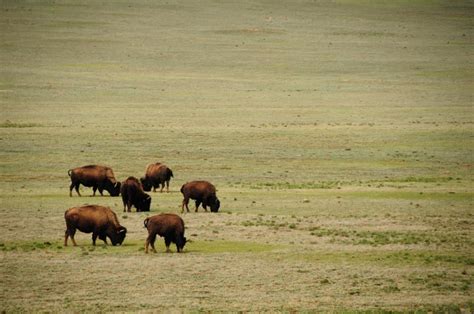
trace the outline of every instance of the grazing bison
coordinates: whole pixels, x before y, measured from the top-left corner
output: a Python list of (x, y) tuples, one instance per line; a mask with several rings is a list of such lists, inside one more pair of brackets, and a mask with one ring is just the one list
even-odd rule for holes
[(120, 192), (120, 182), (117, 182), (114, 176), (114, 174), (111, 168), (105, 166), (91, 165), (87, 165), (89, 166), (80, 167), (68, 170), (68, 174), (71, 179), (70, 192), (70, 196), (72, 196), (72, 189), (74, 188), (79, 196), (81, 196), (79, 189), (80, 184), (84, 185), (84, 186), (93, 188), (93, 197), (95, 195), (97, 188), (102, 196), (104, 190), (108, 191), (111, 196), (118, 196)]
[(127, 209), (130, 213), (132, 205), (136, 207), (137, 212), (142, 211), (150, 211), (151, 198), (148, 194), (144, 193), (139, 181), (136, 177), (131, 176), (126, 179), (121, 185), (121, 191), (122, 199), (124, 207), (124, 213)]
[(148, 236), (145, 243), (145, 253), (148, 253), (148, 248), (150, 244), (152, 249), (156, 254), (156, 250), (154, 244), (156, 239), (156, 235), (158, 235), (165, 238), (166, 252), (170, 252), (169, 245), (170, 247), (171, 241), (175, 243), (177, 248), (177, 252), (181, 252), (187, 240), (184, 236), (185, 227), (184, 226), (184, 222), (178, 215), (174, 214), (166, 214), (162, 213), (145, 219), (143, 224), (148, 231)]
[(167, 193), (169, 190), (169, 182), (173, 174), (172, 170), (165, 165), (160, 163), (156, 163), (148, 165), (146, 171), (145, 176), (140, 179), (141, 183), (143, 187), (144, 191), (151, 191), (152, 187), (154, 192), (156, 192), (156, 188), (161, 185), (160, 193), (162, 192), (166, 182)]
[(96, 205), (87, 205), (80, 207), (75, 207), (68, 209), (65, 213), (66, 228), (65, 235), (64, 246), (67, 246), (68, 237), (71, 237), (74, 246), (77, 245), (74, 239), (76, 229), (85, 233), (92, 233), (92, 242), (95, 247), (97, 236), (107, 244), (106, 238), (109, 237), (113, 245), (121, 245), (126, 235), (127, 229), (120, 225), (116, 215), (110, 208)]
[(204, 209), (207, 211), (207, 206), (210, 206), (211, 212), (217, 212), (220, 206), (220, 202), (216, 196), (216, 190), (214, 186), (210, 183), (206, 181), (194, 181), (184, 184), (181, 188), (181, 192), (184, 197), (182, 204), (182, 212), (184, 212), (184, 207), (185, 205), (188, 213), (189, 211), (188, 204), (190, 199), (194, 199), (196, 207), (195, 211), (197, 212), (200, 204), (202, 203)]

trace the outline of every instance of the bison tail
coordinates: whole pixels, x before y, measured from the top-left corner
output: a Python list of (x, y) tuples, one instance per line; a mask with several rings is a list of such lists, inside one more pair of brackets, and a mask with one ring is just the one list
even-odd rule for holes
[(147, 228), (148, 223), (149, 219), (150, 218), (146, 218), (144, 221), (144, 228)]
[(169, 170), (169, 175), (170, 177), (174, 177), (173, 174), (172, 170), (171, 169), (167, 169)]
[(72, 171), (72, 169), (69, 169), (68, 172), (68, 176), (71, 177)]

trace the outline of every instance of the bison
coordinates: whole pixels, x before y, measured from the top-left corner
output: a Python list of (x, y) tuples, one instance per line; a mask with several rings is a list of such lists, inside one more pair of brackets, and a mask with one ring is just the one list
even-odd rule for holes
[(156, 192), (156, 188), (161, 186), (160, 192), (162, 192), (166, 182), (167, 193), (169, 190), (169, 182), (173, 174), (172, 170), (165, 165), (158, 162), (158, 163), (148, 165), (146, 171), (145, 176), (140, 179), (141, 183), (143, 187), (144, 191), (151, 191), (152, 187), (154, 192)]
[(127, 209), (130, 213), (132, 205), (136, 207), (137, 212), (142, 211), (150, 211), (151, 198), (148, 194), (144, 193), (139, 181), (136, 177), (131, 176), (126, 179), (121, 185), (121, 191), (122, 199), (124, 207), (124, 213)]
[(81, 196), (79, 189), (80, 184), (84, 185), (84, 186), (93, 188), (93, 197), (98, 189), (101, 195), (103, 195), (103, 190), (107, 190), (111, 196), (118, 196), (120, 192), (120, 182), (116, 181), (113, 171), (110, 167), (95, 165), (88, 165), (86, 166), (80, 167), (68, 170), (68, 174), (71, 178), (70, 193), (71, 198), (72, 196), (72, 189), (74, 188), (79, 196)]
[(67, 246), (68, 237), (71, 237), (74, 246), (77, 245), (74, 239), (76, 229), (85, 233), (92, 233), (92, 242), (95, 247), (97, 236), (107, 244), (107, 236), (111, 241), (113, 245), (121, 245), (126, 235), (127, 229), (120, 225), (116, 215), (110, 208), (97, 205), (87, 205), (80, 207), (75, 207), (68, 209), (65, 213), (66, 228), (65, 235), (64, 246)]
[(177, 248), (177, 252), (181, 252), (184, 246), (187, 241), (184, 235), (185, 228), (183, 220), (178, 215), (174, 214), (166, 214), (162, 213), (145, 219), (143, 224), (148, 231), (148, 236), (145, 243), (145, 253), (148, 253), (148, 248), (150, 244), (152, 249), (156, 254), (156, 250), (154, 244), (156, 239), (156, 235), (158, 235), (165, 238), (166, 252), (170, 252), (169, 245), (170, 247), (171, 241), (175, 243)]
[(202, 203), (204, 209), (207, 211), (207, 206), (210, 206), (211, 212), (217, 212), (220, 207), (220, 202), (216, 196), (216, 190), (214, 186), (210, 183), (206, 181), (194, 181), (184, 184), (181, 188), (181, 192), (184, 197), (182, 204), (182, 212), (184, 212), (184, 207), (185, 205), (188, 213), (189, 211), (188, 204), (190, 199), (194, 199), (196, 207), (195, 211), (197, 212), (200, 204)]

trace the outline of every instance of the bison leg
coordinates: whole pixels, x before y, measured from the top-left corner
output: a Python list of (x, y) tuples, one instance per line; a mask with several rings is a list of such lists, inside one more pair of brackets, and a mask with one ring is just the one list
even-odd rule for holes
[(64, 246), (67, 246), (67, 242), (69, 235), (68, 230), (66, 230), (65, 233)]
[(98, 235), (94, 232), (93, 231), (92, 238), (93, 246), (96, 246), (96, 240)]
[(168, 194), (169, 192), (169, 181), (170, 180), (166, 181), (166, 190)]
[(182, 205), (182, 212), (183, 214), (184, 210), (185, 205), (188, 213), (189, 211), (189, 206), (188, 208), (189, 198), (185, 197), (183, 200)]
[(166, 253), (170, 253), (171, 252), (169, 248), (169, 247), (171, 243), (171, 239), (170, 239), (167, 237), (165, 237)]
[(184, 242), (183, 240), (183, 236), (181, 234), (177, 234), (179, 235), (176, 235), (176, 244), (177, 252), (179, 253), (183, 250), (181, 249), (184, 245), (183, 242)]
[(201, 203), (201, 200), (196, 200), (195, 203), (196, 209), (195, 207), (195, 212), (198, 212), (198, 209)]
[(126, 212), (127, 211), (126, 209), (128, 208), (128, 212), (130, 212), (131, 205), (131, 201), (127, 195), (122, 194), (122, 200), (124, 208), (124, 212)]
[(103, 195), (103, 190), (105, 190), (101, 187), (98, 187), (99, 192), (102, 197)]
[(154, 253), (157, 253), (156, 249), (154, 243), (155, 245), (155, 239), (153, 239), (152, 243), (151, 241), (151, 246)]
[(145, 245), (145, 253), (148, 253), (148, 249), (149, 245), (151, 245), (153, 252), (157, 253), (156, 252), (156, 248), (155, 250), (154, 244), (156, 239), (156, 234), (149, 234), (149, 235), (146, 240)]
[(148, 236), (145, 242), (145, 253), (148, 254), (149, 241)]
[(72, 191), (75, 185), (74, 183), (71, 183), (70, 188), (70, 197), (72, 197)]
[(70, 237), (72, 242), (73, 242), (73, 246), (77, 246), (77, 244), (74, 239), (75, 232), (76, 230), (72, 228), (68, 228), (65, 232), (65, 237), (64, 246), (67, 246), (67, 241), (69, 236)]
[(73, 243), (73, 246), (77, 246), (77, 244), (75, 240), (73, 235), (70, 236)]
[(78, 195), (81, 196), (80, 191), (79, 193), (79, 189), (80, 183), (76, 183), (74, 187)]
[(105, 234), (99, 234), (98, 236), (100, 240), (104, 241), (105, 245), (108, 245), (107, 240), (107, 238)]

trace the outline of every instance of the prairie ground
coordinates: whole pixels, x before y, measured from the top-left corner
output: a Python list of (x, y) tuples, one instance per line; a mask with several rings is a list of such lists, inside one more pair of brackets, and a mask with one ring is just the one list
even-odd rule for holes
[[(474, 312), (473, 109), (473, 1), (166, 1), (2, 1), (0, 17), (0, 180), (0, 310), (7, 312), (210, 311), (426, 311)], [(83, 197), (69, 197), (68, 169), (88, 164), (111, 165), (118, 179), (142, 176), (148, 162), (164, 161), (174, 172), (170, 193), (152, 193), (151, 213), (124, 213), (120, 197), (90, 197), (93, 191), (82, 187)], [(143, 219), (158, 212), (181, 212), (181, 184), (199, 178), (215, 183), (222, 206), (219, 213), (182, 213), (189, 241), (183, 254), (166, 254), (163, 240), (158, 240), (158, 253), (145, 255)], [(76, 234), (79, 247), (63, 247), (65, 209), (87, 203), (111, 206), (128, 232), (123, 246), (92, 245), (90, 235)]]

